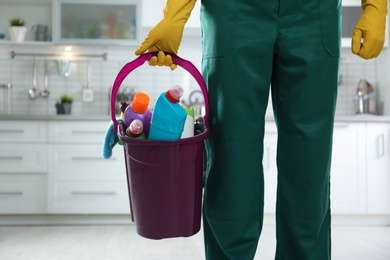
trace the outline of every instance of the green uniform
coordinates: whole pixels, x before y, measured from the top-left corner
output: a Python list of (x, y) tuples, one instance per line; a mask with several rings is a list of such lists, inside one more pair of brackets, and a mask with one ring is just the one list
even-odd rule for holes
[(277, 246), (275, 259), (312, 260), (330, 259), (330, 170), (334, 113), (336, 101), (340, 46), (341, 0), (202, 0), (201, 16), (203, 40), (202, 72), (209, 91), (211, 136), (206, 145), (208, 160), (204, 199), (204, 229), (206, 258), (214, 260), (231, 259), (253, 259), (262, 229), (264, 197), (264, 183), (262, 163), (265, 113), (270, 89), (278, 132), (277, 160), (278, 178), (276, 212)]

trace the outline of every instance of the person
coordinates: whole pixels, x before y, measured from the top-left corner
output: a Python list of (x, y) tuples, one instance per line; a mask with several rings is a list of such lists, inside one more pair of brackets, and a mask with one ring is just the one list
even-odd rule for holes
[[(278, 177), (276, 211), (276, 250), (275, 259), (314, 260), (331, 259), (330, 169), (332, 148), (332, 134), (334, 122), (338, 80), (341, 32), (341, 0), (264, 0), (260, 1), (240, 0), (201, 0), (202, 56), (202, 73), (208, 88), (210, 112), (208, 117), (212, 136), (206, 141), (207, 167), (203, 209), (203, 227), (206, 259), (253, 259), (261, 232), (263, 219), (264, 185), (262, 163), (265, 113), (270, 89), (278, 133), (277, 156)], [(139, 55), (146, 51), (160, 51), (177, 53), (181, 40), (184, 26), (195, 4), (195, 0), (167, 0), (162, 19), (151, 31), (134, 53)], [(377, 57), (383, 48), (387, 11), (387, 0), (362, 0), (362, 14), (353, 31), (352, 42), (352, 52), (365, 59)], [(165, 63), (156, 57), (151, 65)]]

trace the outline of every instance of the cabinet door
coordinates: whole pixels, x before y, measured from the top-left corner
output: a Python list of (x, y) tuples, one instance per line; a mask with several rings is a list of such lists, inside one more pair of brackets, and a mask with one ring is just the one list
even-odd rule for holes
[(42, 121), (17, 121), (1, 120), (0, 125), (0, 143), (10, 143), (15, 146), (14, 142), (15, 143), (30, 143), (47, 142), (47, 123)]
[(34, 172), (38, 172), (42, 173), (47, 171), (47, 148), (46, 144), (0, 144), (0, 172), (7, 173)]
[(365, 154), (365, 123), (336, 123), (334, 128), (332, 161), (331, 174), (331, 203), (332, 213), (339, 214), (347, 214), (366, 213), (366, 203)]
[(0, 214), (29, 214), (46, 213), (46, 192), (47, 178), (46, 174), (38, 174), (4, 173), (0, 173)]
[(390, 125), (382, 123), (367, 123), (367, 168), (368, 198), (368, 205), (367, 209), (369, 214), (390, 214)]
[(266, 123), (265, 129), (264, 148), (263, 164), (265, 188), (264, 186), (264, 213), (275, 213), (276, 203), (277, 178), (276, 154), (277, 146), (277, 132), (276, 127), (274, 123)]
[(113, 150), (113, 155), (109, 160), (102, 157), (102, 144), (49, 144), (48, 202), (48, 213), (85, 214), (118, 214), (129, 213), (126, 170), (123, 147), (117, 144)]
[(108, 122), (83, 122), (75, 121), (73, 122), (70, 121), (66, 122), (49, 122), (49, 143), (74, 143), (78, 144), (83, 143), (97, 143), (101, 144), (103, 142), (108, 125)]
[(108, 2), (100, 0), (85, 0), (81, 1), (69, 0), (53, 0), (54, 34), (54, 42), (76, 44), (124, 44), (137, 43), (140, 37), (139, 35), (141, 10), (139, 0), (113, 0)]

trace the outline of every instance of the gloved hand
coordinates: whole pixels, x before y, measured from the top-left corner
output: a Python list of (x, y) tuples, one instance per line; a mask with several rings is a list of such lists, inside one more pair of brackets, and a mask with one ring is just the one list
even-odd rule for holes
[[(147, 51), (151, 52), (162, 51), (171, 52), (177, 54), (182, 38), (184, 27), (195, 5), (196, 0), (167, 0), (163, 13), (163, 18), (156, 26), (152, 28), (146, 38), (136, 50), (134, 54), (139, 55)], [(170, 66), (172, 70), (177, 66), (172, 63), (172, 58), (166, 58), (164, 53), (160, 54), (156, 57), (151, 59), (149, 63), (151, 65), (163, 65)]]
[(352, 39), (352, 52), (356, 54), (365, 59), (370, 59), (378, 56), (383, 48), (385, 35), (387, 10), (387, 0), (362, 0), (362, 6), (363, 12), (358, 21), (354, 29)]

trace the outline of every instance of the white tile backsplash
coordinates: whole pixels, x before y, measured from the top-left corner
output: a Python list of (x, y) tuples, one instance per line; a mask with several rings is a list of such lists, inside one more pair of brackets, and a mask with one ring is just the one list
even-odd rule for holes
[[(56, 115), (55, 103), (62, 94), (69, 94), (75, 98), (72, 108), (72, 114), (83, 115), (97, 115), (109, 113), (109, 99), (111, 88), (118, 73), (125, 64), (137, 57), (131, 54), (136, 47), (126, 49), (122, 47), (113, 50), (96, 48), (95, 54), (106, 52), (108, 57), (106, 61), (101, 58), (78, 59), (71, 62), (71, 74), (68, 78), (63, 75), (56, 59), (52, 57), (36, 57), (37, 75), (37, 87), (39, 91), (43, 90), (44, 62), (48, 62), (50, 96), (46, 99), (41, 97), (33, 100), (29, 98), (28, 91), (32, 86), (33, 75), (32, 70), (32, 57), (16, 56), (13, 60), (9, 54), (13, 49), (11, 45), (6, 48), (0, 49), (0, 83), (12, 83), (12, 88), (10, 92), (11, 102), (7, 101), (7, 92), (0, 88), (0, 114), (37, 115)], [(151, 67), (146, 63), (129, 74), (122, 84), (120, 90), (131, 88), (148, 93), (151, 98), (151, 107), (153, 108), (154, 103), (159, 94), (165, 91), (172, 86), (178, 84), (184, 88), (185, 92), (182, 98), (186, 102), (191, 91), (199, 89), (197, 82), (183, 69), (179, 67), (173, 71), (166, 67)], [(82, 90), (87, 84), (86, 70), (88, 61), (90, 65), (90, 84), (94, 92), (94, 101), (89, 103), (82, 101)], [(37, 51), (28, 46), (19, 47), (15, 53), (54, 53), (58, 52), (58, 48), (47, 44), (45, 51), (41, 49)], [(183, 48), (183, 57), (192, 61), (200, 70), (200, 52), (194, 52), (190, 45), (187, 51)], [(89, 53), (95, 53), (92, 51), (85, 47), (85, 51)], [(80, 52), (84, 52), (83, 47), (78, 47)]]
[[(54, 105), (57, 99), (64, 94), (71, 94), (75, 99), (72, 108), (72, 114), (81, 115), (109, 115), (109, 97), (112, 85), (116, 76), (122, 67), (136, 57), (132, 54), (135, 47), (113, 47), (109, 48), (97, 47), (93, 48), (78, 46), (76, 52), (94, 54), (107, 53), (107, 61), (100, 58), (80, 59), (71, 62), (71, 75), (67, 78), (61, 74), (56, 59), (51, 57), (36, 57), (37, 71), (37, 88), (43, 91), (43, 83), (44, 61), (48, 61), (50, 97), (46, 99), (42, 98), (31, 100), (28, 96), (28, 90), (32, 85), (32, 57), (16, 56), (13, 60), (10, 56), (11, 51), (21, 52), (52, 53), (61, 53), (60, 48), (54, 45), (44, 45), (39, 47), (26, 45), (19, 46), (5, 45), (0, 46), (0, 83), (12, 83), (13, 87), (10, 94), (11, 102), (8, 102), (7, 90), (0, 88), (0, 114), (37, 115), (55, 115), (56, 111)], [(146, 64), (133, 71), (123, 82), (120, 90), (131, 88), (148, 93), (151, 97), (151, 108), (158, 95), (172, 86), (178, 84), (184, 88), (185, 92), (182, 99), (187, 102), (190, 92), (199, 89), (197, 82), (185, 70), (180, 67), (173, 71), (166, 67), (151, 67)], [(351, 54), (349, 49), (343, 49), (340, 67), (340, 84), (338, 90), (338, 98), (336, 115), (351, 115), (355, 114), (353, 100), (359, 80), (364, 78), (373, 85), (377, 92), (380, 102), (380, 88), (376, 88), (378, 84), (376, 59), (367, 61)], [(191, 61), (199, 70), (201, 65), (201, 37), (184, 37), (180, 51), (180, 56)], [(90, 62), (91, 86), (94, 92), (94, 102), (87, 103), (82, 101), (82, 89), (87, 85), (86, 70), (87, 62)]]

